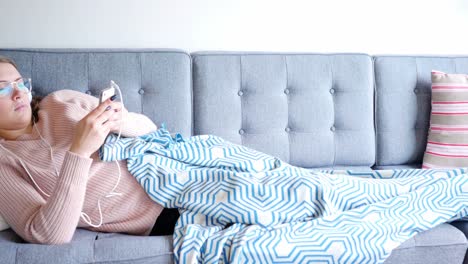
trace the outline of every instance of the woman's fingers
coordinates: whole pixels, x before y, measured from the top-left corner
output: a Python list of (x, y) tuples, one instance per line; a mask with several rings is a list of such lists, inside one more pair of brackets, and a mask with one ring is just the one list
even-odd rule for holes
[(122, 110), (119, 110), (113, 109), (114, 111), (113, 110), (113, 115), (108, 119), (110, 120), (114, 120), (112, 121), (118, 120), (122, 120), (124, 112), (123, 114)]
[(109, 99), (107, 99), (107, 100), (100, 104), (93, 110), (87, 115), (87, 117), (93, 120), (95, 119), (105, 112), (108, 107), (111, 107), (112, 103), (113, 102)]
[(109, 131), (114, 131), (118, 130), (120, 126), (120, 122), (118, 121), (110, 120), (104, 124), (103, 125), (103, 126), (106, 130), (107, 133), (111, 132)]
[(122, 103), (120, 102), (112, 102), (111, 106), (113, 110), (117, 112), (121, 111), (122, 107)]
[[(100, 130), (107, 134), (110, 131), (119, 131), (124, 116), (127, 112), (127, 110), (123, 108), (122, 104), (119, 102), (113, 102), (108, 99), (100, 105), (94, 111), (93, 115), (90, 117), (92, 121), (96, 126), (100, 127)], [(106, 131), (109, 127), (111, 130)]]
[(127, 112), (120, 102), (113, 102), (109, 99), (99, 105), (86, 116), (77, 124), (73, 141), (69, 151), (71, 151), (81, 155), (89, 157), (94, 152), (101, 146), (109, 132), (119, 130), (121, 123), (121, 115)]
[(110, 104), (108, 106), (105, 111), (95, 118), (96, 125), (97, 124), (102, 124), (112, 119), (110, 118), (117, 113), (113, 111)]
[(115, 102), (110, 105), (111, 107), (112, 108), (108, 111), (113, 111), (115, 114), (110, 117), (109, 120), (114, 120), (112, 121), (118, 120), (122, 120), (124, 117), (126, 113), (126, 110), (125, 110), (120, 102)]

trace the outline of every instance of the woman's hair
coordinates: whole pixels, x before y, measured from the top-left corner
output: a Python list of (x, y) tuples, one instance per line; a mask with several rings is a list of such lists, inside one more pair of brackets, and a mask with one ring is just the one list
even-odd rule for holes
[(38, 111), (39, 113), (39, 104), (43, 97), (38, 96), (34, 96), (32, 99), (31, 103), (32, 117), (32, 121), (34, 122), (38, 122), (39, 120)]
[(19, 71), (17, 66), (15, 62), (11, 59), (3, 56), (0, 56), (0, 63), (7, 63), (12, 65)]
[[(42, 97), (38, 96), (34, 96), (31, 102), (32, 116), (32, 121), (33, 121), (37, 122), (39, 119), (38, 113), (39, 109), (39, 104), (42, 99)], [(3, 56), (0, 56), (0, 63), (6, 63), (10, 64), (15, 67), (16, 70), (19, 71), (18, 67), (15, 62), (11, 59)]]

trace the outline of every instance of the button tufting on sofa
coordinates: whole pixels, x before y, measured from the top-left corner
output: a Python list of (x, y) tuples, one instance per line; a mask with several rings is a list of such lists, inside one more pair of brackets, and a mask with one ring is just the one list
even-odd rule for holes
[[(310, 168), (325, 166), (335, 169), (350, 169), (367, 170), (371, 164), (376, 164), (373, 169), (419, 168), (426, 145), (422, 139), (426, 138), (430, 109), (430, 71), (435, 68), (468, 72), (468, 57), (449, 58), (443, 57), (386, 56), (374, 57), (363, 54), (297, 55), (253, 55), (246, 54), (222, 56), (218, 54), (188, 54), (184, 52), (91, 52), (56, 52), (16, 51), (6, 50), (6, 54), (31, 67), (30, 72), (35, 78), (35, 95), (46, 95), (58, 87), (68, 87), (75, 89), (82, 87), (94, 87), (84, 93), (97, 95), (103, 76), (115, 76), (131, 85), (124, 88), (141, 95), (128, 98), (129, 108), (144, 110), (145, 114), (156, 120), (170, 116), (170, 125), (174, 130), (188, 136), (212, 133), (281, 157), (295, 165)], [(174, 263), (172, 236), (136, 236), (112, 233), (98, 233), (78, 228), (69, 245), (40, 245), (26, 243), (10, 229), (0, 232), (0, 263), (137, 263)], [(462, 263), (468, 242), (462, 231), (448, 224), (442, 224), (432, 229), (418, 234), (394, 249), (385, 263)], [(145, 99), (146, 105), (142, 106), (143, 88), (158, 87), (158, 96)], [(237, 91), (241, 98), (222, 96)], [(239, 124), (248, 128), (249, 135), (242, 129), (236, 128)], [(340, 133), (335, 133), (335, 121), (340, 127)], [(109, 61), (115, 61), (115, 67), (108, 68)], [(289, 124), (294, 125), (295, 131), (291, 132)], [(330, 134), (324, 130), (329, 123)], [(231, 135), (237, 129), (240, 136)], [(462, 226), (462, 230), (468, 230), (468, 226)], [(249, 99), (244, 105), (239, 102)], [(271, 111), (256, 111), (267, 108)], [(226, 69), (221, 72), (212, 69)], [(325, 93), (328, 87), (330, 96)]]

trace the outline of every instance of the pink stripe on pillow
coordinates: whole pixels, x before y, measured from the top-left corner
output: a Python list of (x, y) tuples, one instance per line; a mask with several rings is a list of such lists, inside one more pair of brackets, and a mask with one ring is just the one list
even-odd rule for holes
[(467, 146), (468, 148), (468, 144), (455, 144), (443, 143), (431, 141), (428, 141), (428, 144), (440, 145), (451, 146)]
[(446, 131), (468, 131), (468, 128), (454, 128), (438, 127), (432, 127), (429, 129), (433, 130)]
[(465, 140), (468, 136), (468, 118), (463, 116), (468, 116), (468, 98), (467, 94), (468, 88), (468, 75), (464, 74), (448, 74), (438, 71), (433, 70), (431, 74), (432, 84), (432, 98), (437, 98), (432, 103), (431, 121), (428, 135), (428, 139), (422, 167), (426, 169), (433, 168), (441, 168), (468, 167), (468, 145)]
[(435, 103), (436, 105), (443, 104), (441, 105), (446, 104), (468, 104), (468, 102), (466, 101), (443, 101), (445, 102), (439, 101), (434, 101), (432, 102), (433, 106)]
[(432, 87), (433, 91), (435, 88), (435, 90), (440, 89), (468, 89), (468, 85), (456, 85), (452, 86), (448, 85), (433, 85)]
[(468, 115), (468, 112), (458, 112), (454, 113), (442, 112), (432, 112), (432, 114), (441, 115)]
[(468, 148), (466, 147), (452, 147), (442, 146), (438, 145), (428, 144), (426, 151), (427, 153), (431, 152), (443, 155), (468, 155)]
[(434, 152), (426, 151), (426, 153), (438, 156), (447, 157), (451, 157), (464, 158), (468, 158), (468, 155), (450, 155), (439, 153)]

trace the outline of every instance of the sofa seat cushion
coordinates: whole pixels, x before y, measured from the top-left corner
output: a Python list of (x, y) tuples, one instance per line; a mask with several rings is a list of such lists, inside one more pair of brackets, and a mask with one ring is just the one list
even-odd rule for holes
[(464, 233), (467, 238), (468, 238), (468, 221), (455, 221), (450, 224), (456, 227)]
[(401, 263), (410, 263), (414, 264), (421, 263), (446, 263), (444, 264), (453, 263), (462, 263), (468, 247), (468, 243), (466, 237), (460, 230), (449, 224), (442, 224), (432, 229), (424, 232), (423, 232), (404, 242), (400, 246), (393, 250), (389, 258), (385, 262), (386, 264)]
[(71, 243), (63, 245), (43, 245), (26, 243), (10, 229), (0, 232), (0, 263), (5, 264), (13, 263), (17, 264), (36, 263), (45, 263), (43, 264), (58, 263), (64, 264), (73, 263), (169, 263), (173, 263), (172, 250), (172, 236), (136, 236), (112, 233), (98, 233), (82, 229), (78, 229), (75, 234)]
[[(459, 229), (464, 233), (468, 240), (468, 221), (454, 221), (456, 222), (452, 222), (451, 224)], [(468, 264), (468, 250), (467, 253), (465, 256), (465, 258), (463, 264)]]
[[(173, 263), (172, 249), (172, 236), (136, 236), (112, 233), (99, 233), (78, 229), (71, 243), (64, 245), (41, 245), (24, 243), (12, 230), (0, 231), (0, 263), (121, 263)], [(449, 224), (443, 224), (431, 230), (418, 234), (395, 249), (385, 263), (462, 263), (468, 245), (467, 240), (462, 232)]]
[(7, 230), (0, 232), (0, 263), (16, 263), (20, 264), (25, 263), (42, 263), (46, 264), (55, 263), (90, 263), (94, 262), (94, 243), (97, 233), (95, 232), (79, 229), (75, 233), (72, 242), (64, 245), (50, 245), (30, 244), (25, 242), (12, 231), (12, 229), (7, 229)]
[(173, 242), (172, 236), (137, 236), (113, 233), (99, 233), (95, 242), (95, 261), (99, 263), (173, 263), (173, 257), (172, 253), (173, 249), (172, 240)]

